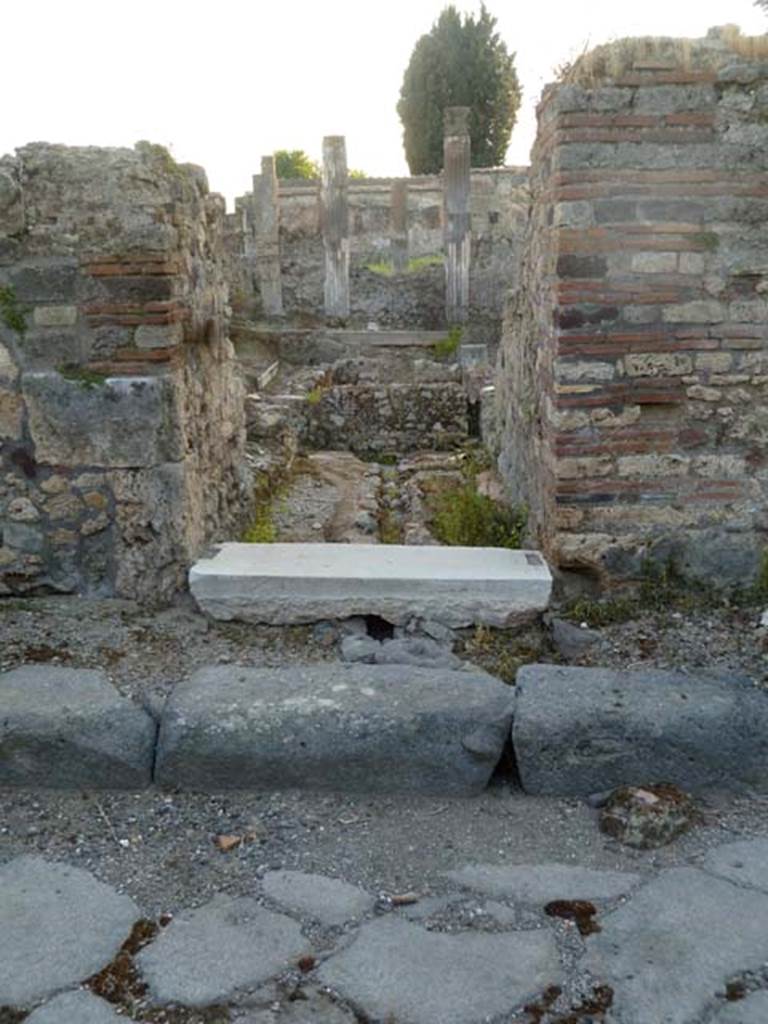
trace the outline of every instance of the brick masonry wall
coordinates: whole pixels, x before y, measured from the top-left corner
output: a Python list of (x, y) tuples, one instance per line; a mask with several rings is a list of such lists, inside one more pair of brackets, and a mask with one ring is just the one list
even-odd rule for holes
[(514, 498), (529, 503), (533, 535), (558, 566), (618, 578), (637, 577), (646, 558), (664, 562), (671, 558), (692, 577), (740, 584), (754, 577), (768, 538), (768, 167), (768, 63), (751, 63), (724, 48), (711, 47), (691, 66), (676, 66), (674, 61), (642, 62), (607, 82), (550, 86), (542, 98), (532, 169), (533, 208), (518, 291), (509, 305), (499, 365), (497, 394), (499, 463)]
[(135, 150), (74, 149), (35, 143), (0, 161), (0, 594), (57, 591), (147, 599), (164, 598), (184, 584), (187, 567), (209, 540), (226, 534), (248, 510), (248, 479), (243, 470), (244, 434), (243, 392), (227, 333), (228, 310), (223, 258), (224, 203), (208, 193), (204, 174), (196, 167), (176, 165), (162, 148), (140, 143)]

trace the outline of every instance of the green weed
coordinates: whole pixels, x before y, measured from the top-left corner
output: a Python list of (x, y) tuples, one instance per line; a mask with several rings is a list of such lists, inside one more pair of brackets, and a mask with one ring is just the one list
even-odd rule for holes
[(0, 320), (9, 328), (21, 336), (25, 334), (27, 327), (24, 313), (12, 286), (2, 285), (0, 289)]
[(60, 375), (66, 379), (78, 383), (84, 390), (90, 390), (104, 385), (107, 379), (105, 375), (99, 373), (77, 364), (61, 364), (56, 368)]
[(393, 265), (390, 261), (375, 261), (366, 265), (366, 269), (371, 272), (380, 276), (391, 277), (398, 273), (411, 274), (415, 274), (430, 267), (444, 264), (444, 258), (442, 254), (431, 254), (425, 256), (410, 258), (404, 270), (400, 271), (396, 271)]
[(434, 535), (442, 544), (451, 546), (519, 548), (523, 537), (527, 519), (526, 511), (522, 508), (509, 507), (485, 495), (479, 494), (471, 482), (460, 487), (445, 491), (433, 498), (431, 528)]
[(277, 539), (277, 531), (272, 516), (272, 508), (271, 501), (257, 506), (251, 525), (244, 531), (241, 542), (259, 544), (274, 543)]
[(438, 340), (432, 347), (434, 355), (438, 358), (447, 358), (453, 356), (458, 350), (460, 346), (463, 332), (460, 326), (455, 325), (451, 327), (446, 338)]

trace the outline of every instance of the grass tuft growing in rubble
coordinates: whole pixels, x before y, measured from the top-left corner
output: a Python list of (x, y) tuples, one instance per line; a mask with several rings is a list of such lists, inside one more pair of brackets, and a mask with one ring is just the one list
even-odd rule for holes
[(431, 254), (425, 256), (410, 258), (404, 270), (396, 271), (392, 263), (388, 261), (380, 261), (367, 264), (365, 269), (380, 276), (391, 277), (397, 274), (416, 274), (433, 266), (443, 265), (445, 257), (441, 254)]

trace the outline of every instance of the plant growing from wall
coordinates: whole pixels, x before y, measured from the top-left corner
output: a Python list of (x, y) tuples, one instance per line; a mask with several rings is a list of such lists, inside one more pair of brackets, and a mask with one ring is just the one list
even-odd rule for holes
[(67, 380), (77, 383), (85, 390), (91, 390), (104, 385), (107, 379), (105, 375), (99, 373), (77, 364), (67, 363), (69, 364), (62, 364), (56, 367), (58, 373)]
[(9, 329), (14, 331), (22, 337), (26, 331), (26, 322), (24, 313), (12, 286), (2, 285), (0, 289), (0, 319)]
[(446, 337), (434, 343), (433, 348), (434, 355), (438, 358), (449, 358), (457, 352), (460, 346), (463, 332), (461, 326), (455, 325), (450, 328)]
[(503, 163), (521, 99), (521, 92), (514, 64), (514, 54), (510, 54), (496, 31), (496, 20), (482, 4), (478, 16), (462, 14), (452, 5), (444, 9), (430, 31), (417, 41), (404, 76), (397, 109), (402, 125), (406, 159), (412, 175), (440, 172), (443, 164), (443, 115), (446, 107), (463, 106), (470, 108), (469, 124), (473, 167), (499, 166)]

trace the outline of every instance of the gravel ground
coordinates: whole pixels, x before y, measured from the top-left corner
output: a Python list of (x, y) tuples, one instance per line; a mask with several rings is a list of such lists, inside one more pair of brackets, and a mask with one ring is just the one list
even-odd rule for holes
[[(0, 791), (0, 862), (29, 851), (78, 864), (134, 896), (151, 916), (206, 901), (213, 892), (250, 893), (259, 875), (274, 868), (299, 868), (348, 879), (384, 896), (415, 890), (423, 895), (447, 891), (441, 873), (471, 861), (521, 863), (551, 860), (644, 871), (694, 857), (711, 846), (740, 837), (768, 835), (768, 800), (760, 795), (709, 793), (703, 799), (704, 823), (671, 846), (648, 854), (625, 849), (598, 832), (595, 811), (580, 801), (526, 797), (502, 771), (484, 796), (468, 801), (403, 798), (370, 798), (287, 793), (202, 795), (151, 790), (142, 793), (112, 794)], [(331, 626), (276, 628), (207, 622), (185, 598), (173, 607), (151, 613), (128, 602), (69, 598), (0, 601), (0, 669), (35, 661), (104, 668), (119, 690), (155, 708), (177, 680), (205, 664), (233, 662), (269, 666), (337, 658), (337, 634)], [(768, 667), (761, 631), (756, 629), (760, 609), (719, 608), (687, 614), (661, 613), (602, 629), (596, 646), (580, 662), (626, 667), (657, 667), (739, 673), (764, 684)], [(541, 630), (528, 648), (529, 657), (556, 659)], [(215, 842), (220, 835), (244, 836), (244, 842), (224, 854)], [(436, 925), (450, 928), (451, 914)], [(497, 646), (515, 640), (498, 636)]]

